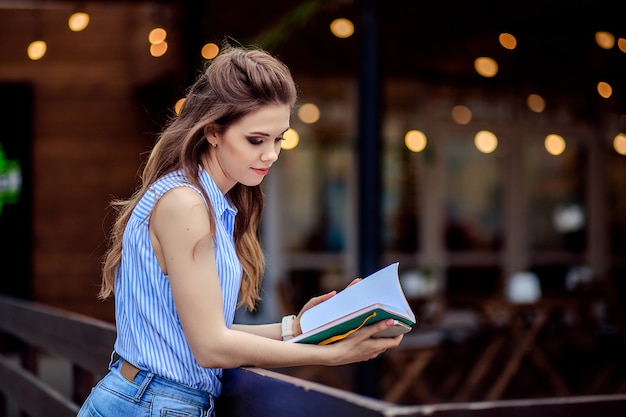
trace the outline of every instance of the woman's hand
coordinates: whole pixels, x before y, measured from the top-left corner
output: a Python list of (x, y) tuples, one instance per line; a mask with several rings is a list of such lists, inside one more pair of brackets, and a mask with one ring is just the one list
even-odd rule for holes
[[(307, 310), (331, 298), (338, 293), (335, 289), (325, 294), (315, 297), (311, 298), (302, 308), (294, 320), (292, 325), (293, 327), (293, 335), (294, 337), (302, 334), (302, 328), (301, 330), (300, 320), (303, 313)], [(347, 288), (361, 281), (361, 278), (356, 278), (345, 287)]]
[(348, 337), (333, 344), (327, 345), (332, 351), (329, 365), (342, 365), (374, 359), (387, 350), (398, 346), (402, 340), (404, 335), (400, 335), (392, 338), (372, 338), (373, 335), (394, 325), (394, 319), (387, 319), (368, 326), (363, 327)]

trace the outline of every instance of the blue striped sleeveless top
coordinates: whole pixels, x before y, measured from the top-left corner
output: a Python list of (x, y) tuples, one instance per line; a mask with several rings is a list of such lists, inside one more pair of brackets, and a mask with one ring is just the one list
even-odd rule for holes
[[(175, 306), (168, 278), (161, 270), (151, 244), (148, 226), (151, 211), (159, 199), (168, 191), (174, 188), (184, 186), (200, 191), (188, 182), (181, 170), (166, 175), (153, 184), (136, 206), (127, 224), (123, 237), (122, 259), (116, 274), (115, 291), (115, 304), (117, 337), (114, 348), (119, 355), (139, 368), (193, 388), (204, 390), (215, 396), (220, 395), (222, 370), (202, 368), (195, 359), (185, 338)], [(200, 182), (209, 197), (216, 219), (215, 248), (216, 264), (222, 290), (225, 323), (228, 328), (232, 327), (239, 293), (242, 269), (236, 254), (233, 238), (234, 222), (237, 211), (228, 201), (205, 170), (200, 167)]]

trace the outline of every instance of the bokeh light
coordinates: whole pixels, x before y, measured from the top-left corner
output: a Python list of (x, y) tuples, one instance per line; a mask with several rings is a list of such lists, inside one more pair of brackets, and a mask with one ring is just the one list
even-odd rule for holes
[(159, 43), (150, 45), (150, 54), (154, 57), (160, 57), (164, 55), (167, 52), (168, 46), (167, 42), (164, 41)]
[(462, 105), (455, 105), (452, 110), (452, 117), (454, 121), (458, 124), (463, 125), (467, 125), (471, 121), (472, 117), (472, 113), (470, 109), (466, 106)]
[(599, 46), (604, 49), (612, 49), (615, 44), (615, 38), (611, 33), (604, 31), (598, 31), (595, 35), (595, 40), (598, 45)]
[(207, 43), (202, 47), (201, 54), (204, 59), (208, 59), (209, 60), (214, 58), (218, 55), (220, 50), (218, 45), (214, 43)]
[(299, 108), (297, 113), (300, 120), (305, 123), (310, 124), (316, 123), (320, 117), (320, 111), (317, 105), (310, 103), (303, 103)]
[(281, 143), (281, 148), (285, 150), (289, 150), (293, 149), (297, 147), (299, 143), (299, 134), (294, 128), (289, 128), (283, 135), (284, 140)]
[(616, 152), (622, 155), (626, 155), (626, 134), (622, 133), (618, 133), (615, 137), (613, 141), (613, 147)]
[(167, 37), (167, 32), (164, 28), (160, 27), (155, 27), (157, 28), (152, 29), (149, 34), (148, 37), (149, 42), (154, 45), (155, 44), (159, 44), (164, 42)]
[(71, 30), (75, 32), (79, 32), (85, 29), (89, 25), (90, 19), (90, 15), (85, 12), (76, 12), (69, 16), (68, 22), (68, 26)]
[(487, 154), (494, 152), (496, 149), (498, 144), (498, 140), (496, 136), (492, 131), (482, 130), (477, 133), (474, 138), (474, 143), (477, 149), (481, 152)]
[(501, 33), (499, 36), (499, 41), (502, 46), (507, 49), (512, 50), (516, 48), (517, 44), (517, 39), (512, 34), (506, 33)]
[(565, 139), (561, 136), (556, 134), (549, 134), (545, 139), (544, 144), (545, 148), (549, 154), (556, 156), (560, 155), (565, 151), (566, 145)]
[(180, 114), (181, 109), (186, 99), (184, 98), (178, 99), (174, 106), (174, 110), (177, 115)]
[(47, 50), (47, 43), (42, 40), (38, 40), (31, 42), (27, 48), (27, 53), (28, 57), (32, 60), (38, 60), (42, 58), (46, 54)]
[(415, 152), (420, 152), (424, 150), (427, 144), (427, 138), (425, 134), (421, 131), (417, 130), (409, 130), (405, 135), (404, 141), (406, 146), (410, 151)]
[(498, 71), (498, 66), (497, 62), (493, 59), (488, 57), (480, 57), (475, 60), (474, 66), (479, 75), (488, 78), (494, 77)]
[(597, 90), (600, 96), (604, 98), (608, 98), (611, 97), (612, 93), (612, 89), (611, 85), (606, 82), (599, 82), (597, 85)]
[(541, 96), (537, 94), (529, 94), (527, 98), (527, 105), (532, 112), (540, 113), (544, 111), (546, 106), (546, 104), (545, 99)]
[(332, 21), (330, 25), (330, 29), (333, 34), (334, 35), (339, 38), (347, 38), (353, 35), (354, 31), (354, 24), (349, 19), (343, 18), (339, 18)]

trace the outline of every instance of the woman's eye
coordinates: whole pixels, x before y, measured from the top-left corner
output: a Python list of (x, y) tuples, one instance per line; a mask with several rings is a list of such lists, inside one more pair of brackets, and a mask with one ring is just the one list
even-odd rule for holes
[(249, 143), (253, 145), (257, 145), (262, 143), (263, 141), (264, 140), (255, 137), (251, 137), (249, 138), (248, 139)]
[(280, 142), (286, 139), (283, 137), (279, 137), (275, 139), (275, 142)]

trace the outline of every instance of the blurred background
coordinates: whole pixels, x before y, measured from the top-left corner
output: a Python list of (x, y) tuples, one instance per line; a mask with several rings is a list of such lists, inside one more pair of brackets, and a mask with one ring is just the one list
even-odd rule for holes
[(255, 313), (240, 312), (239, 321), (266, 322), (296, 311), (310, 297), (331, 289), (340, 289), (353, 279), (393, 262), (400, 262), (400, 281), (420, 323), (398, 349), (367, 365), (332, 368), (304, 367), (283, 372), (395, 402), (411, 404), (614, 393), (626, 391), (623, 318), (626, 289), (626, 28), (623, 4), (605, 1), (575, 3), (562, 1), (484, 2), (395, 0), (217, 1), (104, 1), (0, 0), (0, 291), (113, 322), (113, 303), (97, 301), (101, 262), (112, 220), (110, 199), (130, 196), (157, 132), (175, 112), (188, 87), (224, 44), (258, 45), (275, 54), (291, 68), (301, 94), (282, 155), (265, 182), (266, 207), (262, 233), (268, 265), (262, 302)]

